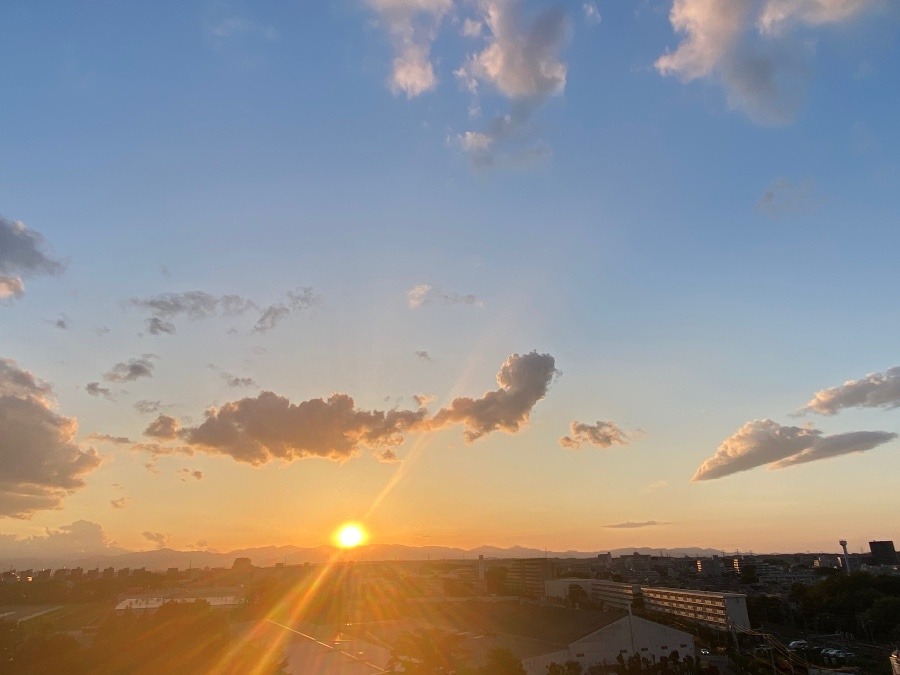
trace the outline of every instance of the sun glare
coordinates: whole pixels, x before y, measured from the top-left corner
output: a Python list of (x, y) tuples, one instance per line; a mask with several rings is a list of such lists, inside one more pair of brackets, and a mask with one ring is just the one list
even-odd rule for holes
[(367, 537), (366, 533), (362, 526), (356, 523), (344, 523), (336, 532), (334, 536), (335, 543), (341, 548), (347, 549), (356, 547), (364, 543)]

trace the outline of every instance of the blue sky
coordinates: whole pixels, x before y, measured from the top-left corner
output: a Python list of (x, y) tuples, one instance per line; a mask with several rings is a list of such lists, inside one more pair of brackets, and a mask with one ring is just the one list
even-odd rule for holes
[[(0, 277), (2, 346), (9, 410), (24, 401), (46, 419), (78, 421), (78, 433), (29, 444), (30, 424), (10, 414), (3, 453), (21, 471), (0, 500), (0, 532), (21, 540), (85, 519), (102, 527), (101, 545), (233, 546), (268, 543), (318, 544), (344, 519), (365, 519), (375, 541), (599, 549), (635, 545), (697, 545), (768, 550), (834, 548), (835, 540), (897, 539), (898, 411), (898, 233), (900, 68), (897, 7), (877, 0), (692, 0), (603, 3), (492, 0), (343, 0), (332, 2), (7, 4), (0, 82), (9, 95), (0, 113)], [(333, 418), (327, 442), (309, 418), (261, 418), (265, 391), (293, 405), (346, 393), (359, 411), (426, 412), (395, 423), (388, 446)], [(769, 472), (767, 464), (835, 447), (835, 455)], [(237, 445), (210, 440), (205, 413), (241, 437)], [(690, 482), (703, 464), (730, 454), (722, 475)], [(814, 394), (849, 382), (803, 417), (792, 417)], [(190, 316), (185, 293), (202, 292), (213, 305)], [(35, 468), (49, 457), (64, 462), (67, 481)], [(114, 365), (144, 363), (142, 374), (117, 383)], [(159, 414), (172, 420), (166, 438), (144, 433)], [(580, 443), (559, 444), (575, 422), (584, 425)], [(209, 522), (202, 537), (183, 519), (185, 512)], [(505, 385), (494, 380), (504, 363), (517, 374)], [(13, 383), (27, 372), (53, 388)], [(225, 295), (240, 296), (240, 311), (226, 309)], [(823, 500), (840, 483), (848, 497)]]

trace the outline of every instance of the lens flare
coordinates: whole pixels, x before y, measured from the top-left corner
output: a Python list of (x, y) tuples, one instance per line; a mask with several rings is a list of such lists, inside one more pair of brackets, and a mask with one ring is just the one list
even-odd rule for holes
[(346, 549), (354, 548), (364, 543), (367, 539), (367, 535), (363, 527), (357, 523), (345, 523), (336, 531), (333, 538), (334, 542), (338, 547)]

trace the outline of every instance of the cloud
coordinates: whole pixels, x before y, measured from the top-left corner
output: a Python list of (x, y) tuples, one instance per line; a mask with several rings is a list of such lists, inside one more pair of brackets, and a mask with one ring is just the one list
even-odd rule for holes
[(419, 307), (423, 304), (428, 301), (427, 298), (432, 289), (431, 285), (424, 284), (420, 284), (415, 286), (407, 292), (408, 304), (411, 310)]
[(431, 356), (430, 356), (429, 352), (422, 350), (415, 350), (414, 355), (419, 359), (425, 361), (431, 362), (432, 360)]
[(165, 414), (161, 414), (152, 422), (148, 426), (144, 431), (144, 435), (153, 438), (168, 440), (174, 439), (178, 437), (181, 427), (178, 420)]
[(181, 478), (184, 482), (188, 477), (193, 478), (196, 480), (202, 480), (204, 476), (203, 472), (199, 470), (192, 470), (184, 468), (178, 472), (185, 475), (185, 478)]
[(774, 181), (757, 203), (757, 208), (770, 217), (776, 217), (807, 212), (813, 209), (816, 205), (812, 181), (805, 179), (794, 183), (786, 179), (781, 178)]
[(407, 292), (408, 305), (410, 309), (416, 309), (425, 304), (430, 304), (436, 300), (447, 305), (469, 305), (483, 307), (483, 302), (476, 296), (472, 294), (461, 295), (454, 293), (447, 293), (427, 284), (420, 284), (415, 286)]
[(149, 317), (145, 322), (147, 332), (152, 335), (167, 334), (173, 334), (177, 331), (174, 323), (165, 320), (158, 317)]
[(265, 333), (273, 329), (284, 319), (296, 312), (311, 309), (320, 302), (320, 297), (316, 295), (310, 287), (304, 287), (294, 291), (288, 291), (287, 296), (287, 302), (273, 304), (264, 309), (253, 328), (253, 332), (260, 333)]
[(879, 4), (878, 0), (766, 0), (757, 22), (758, 27), (763, 33), (774, 34), (783, 33), (786, 29), (798, 24), (810, 26), (818, 26), (845, 22), (855, 18), (864, 12)]
[(183, 315), (191, 320), (201, 320), (219, 316), (236, 317), (260, 309), (255, 302), (242, 296), (234, 294), (214, 295), (201, 291), (187, 291), (176, 293), (166, 293), (144, 298), (133, 297), (126, 301), (124, 305), (148, 311), (151, 315), (145, 322), (147, 332), (153, 335), (174, 334), (177, 329), (172, 319)]
[(399, 458), (395, 451), (391, 449), (384, 449), (384, 450), (377, 452), (375, 456), (378, 461), (382, 463), (395, 463), (399, 462)]
[(826, 389), (816, 392), (811, 400), (804, 406), (803, 412), (809, 411), (825, 415), (833, 415), (846, 408), (878, 408), (891, 409), (900, 407), (900, 366), (895, 366), (882, 373), (871, 373), (858, 380), (848, 380), (842, 385)]
[(729, 107), (743, 111), (755, 123), (767, 126), (785, 125), (793, 121), (804, 98), (810, 76), (811, 43), (789, 38), (787, 29), (795, 27), (813, 27), (852, 20), (867, 8), (877, 4), (876, 0), (729, 0), (674, 0), (669, 17), (673, 29), (684, 37), (676, 49), (657, 58), (655, 66), (659, 74), (675, 76), (685, 82), (706, 79), (723, 85)]
[(134, 381), (142, 377), (152, 377), (154, 366), (151, 360), (158, 357), (152, 354), (145, 354), (140, 357), (136, 357), (124, 362), (117, 363), (107, 373), (103, 375), (103, 379), (109, 382), (119, 382)]
[(306, 457), (324, 457), (337, 460), (344, 460), (354, 456), (364, 447), (379, 450), (397, 445), (403, 441), (402, 433), (420, 428), (427, 414), (427, 410), (407, 411), (403, 410), (371, 411), (358, 409), (350, 395), (336, 393), (327, 399), (315, 398), (295, 404), (269, 391), (264, 391), (254, 398), (244, 398), (207, 411), (205, 420), (200, 426), (184, 429), (180, 435), (192, 448), (215, 454), (226, 454), (239, 461), (257, 465), (276, 459), (291, 461)]
[(6, 300), (12, 298), (21, 298), (24, 294), (24, 285), (21, 278), (17, 276), (10, 276), (0, 275), (0, 301)]
[(169, 406), (165, 406), (161, 401), (143, 400), (139, 400), (133, 404), (134, 409), (140, 413), (145, 414), (152, 414), (157, 412), (161, 409)]
[(417, 394), (412, 397), (417, 406), (422, 407), (426, 407), (435, 401), (435, 396), (431, 395), (423, 394)]
[(61, 330), (66, 330), (70, 327), (69, 320), (65, 315), (61, 315), (60, 317), (55, 320), (51, 322), (55, 327)]
[[(560, 54), (569, 34), (569, 20), (563, 8), (555, 7), (543, 11), (527, 22), (518, 0), (480, 0), (478, 7), (488, 31), (487, 43), (483, 50), (471, 56), (454, 74), (460, 83), (473, 97), (472, 110), (480, 110), (479, 96), (482, 85), (487, 85), (511, 102), (510, 112), (493, 118), (485, 130), (464, 132), (451, 139), (468, 155), (473, 165), (480, 167), (494, 166), (501, 162), (515, 164), (543, 156), (548, 151), (540, 144), (528, 144), (525, 130), (533, 114), (549, 97), (563, 94), (566, 85), (567, 67)], [(512, 151), (502, 150), (511, 145)]]
[(144, 531), (143, 534), (144, 538), (155, 544), (160, 549), (164, 548), (167, 544), (170, 538), (170, 535), (157, 532)]
[(46, 534), (20, 538), (13, 535), (0, 535), (0, 554), (5, 558), (66, 558), (101, 555), (113, 555), (126, 552), (107, 537), (99, 524), (84, 520), (78, 520), (68, 525), (64, 525), (56, 529), (45, 529)]
[(885, 432), (856, 432), (826, 436), (819, 430), (809, 427), (783, 426), (769, 419), (746, 422), (738, 431), (723, 442), (712, 457), (707, 459), (699, 468), (691, 480), (696, 481), (715, 479), (764, 465), (774, 468), (781, 468), (790, 464), (816, 460), (848, 453), (869, 450), (898, 436)]
[(585, 20), (588, 24), (597, 25), (602, 22), (602, 17), (595, 3), (593, 2), (583, 2), (582, 8)]
[(513, 433), (528, 422), (531, 411), (535, 404), (545, 396), (552, 380), (557, 374), (554, 357), (549, 354), (539, 354), (535, 351), (523, 355), (513, 354), (504, 363), (496, 377), (499, 389), (487, 392), (477, 399), (462, 397), (454, 399), (448, 407), (441, 408), (428, 423), (431, 428), (439, 428), (455, 423), (462, 423), (465, 427), (464, 438), (468, 444), (495, 430)]
[(85, 389), (88, 394), (95, 397), (101, 396), (111, 401), (116, 400), (109, 388), (102, 387), (99, 382), (90, 382), (85, 385)]
[(227, 455), (240, 462), (258, 466), (276, 459), (289, 462), (308, 457), (319, 457), (343, 461), (358, 455), (364, 447), (375, 451), (378, 458), (391, 457), (384, 452), (402, 444), (405, 433), (436, 431), (457, 423), (464, 425), (467, 443), (496, 430), (514, 433), (527, 423), (533, 406), (544, 397), (551, 381), (557, 373), (552, 355), (533, 352), (523, 355), (513, 354), (506, 360), (497, 376), (498, 390), (486, 392), (480, 399), (458, 398), (430, 418), (424, 405), (415, 410), (366, 410), (357, 408), (353, 399), (346, 394), (334, 393), (327, 399), (317, 398), (295, 403), (270, 391), (208, 409), (201, 425), (178, 429), (178, 421), (161, 415), (147, 430), (159, 428), (159, 438), (180, 441), (179, 447), (154, 443), (136, 444), (131, 448), (155, 455), (198, 452)]
[(592, 425), (574, 421), (571, 424), (571, 435), (562, 437), (559, 442), (564, 448), (575, 449), (579, 448), (584, 444), (589, 444), (603, 448), (608, 448), (614, 444), (627, 445), (631, 440), (628, 434), (619, 428), (613, 421), (598, 421)]
[(27, 518), (39, 510), (60, 508), (64, 497), (85, 486), (82, 478), (100, 465), (100, 455), (91, 447), (84, 448), (73, 442), (78, 427), (76, 419), (64, 417), (54, 412), (55, 403), (50, 385), (41, 381), (9, 359), (0, 359), (0, 516)]
[(797, 454), (781, 460), (770, 465), (769, 469), (778, 469), (797, 464), (835, 457), (846, 454), (862, 452), (872, 449), (897, 438), (899, 434), (880, 431), (858, 431), (819, 438), (813, 445)]
[(465, 18), (463, 22), (463, 28), (462, 33), (465, 37), (474, 38), (480, 37), (484, 28), (484, 22), (469, 18)]
[(104, 443), (110, 443), (120, 445), (124, 445), (133, 443), (133, 441), (127, 437), (121, 436), (114, 436), (107, 434), (93, 433), (88, 436), (88, 440)]
[(111, 500), (110, 503), (111, 507), (115, 509), (124, 509), (129, 501), (127, 497), (123, 497)]
[(254, 387), (258, 386), (254, 379), (249, 377), (239, 377), (222, 371), (221, 376), (229, 387), (233, 388), (246, 387)]
[(665, 522), (651, 520), (649, 521), (636, 522), (630, 521), (613, 524), (602, 525), (602, 527), (610, 529), (634, 529), (669, 524)]
[(63, 262), (55, 258), (49, 253), (43, 235), (26, 227), (23, 223), (0, 217), (0, 300), (21, 297), (24, 293), (23, 276), (54, 275), (61, 273), (65, 266)]
[(395, 95), (402, 93), (410, 99), (435, 89), (438, 83), (430, 57), (431, 45), (444, 16), (453, 9), (453, 0), (368, 0), (368, 5), (379, 16), (379, 21), (388, 31), (394, 52), (391, 75), (388, 81), (389, 88)]

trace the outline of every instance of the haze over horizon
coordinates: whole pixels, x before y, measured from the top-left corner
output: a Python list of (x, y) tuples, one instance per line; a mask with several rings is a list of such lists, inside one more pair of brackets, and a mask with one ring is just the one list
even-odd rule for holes
[(338, 0), (327, 3), (208, 1), (168, 5), (8, 5), (0, 81), (10, 96), (0, 122), (0, 550), (211, 549), (327, 545), (342, 522), (358, 521), (374, 544), (598, 551), (636, 547), (771, 551), (832, 551), (843, 537), (855, 553), (872, 540), (898, 540), (900, 453), (900, 268), (896, 263), (900, 210), (900, 6), (880, 0), (647, 0), (631, 3), (488, 0)]

